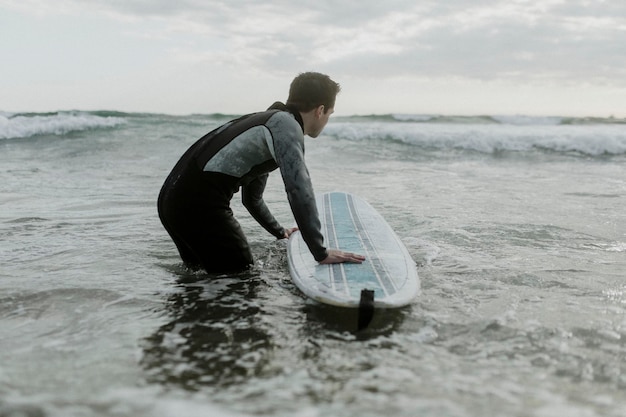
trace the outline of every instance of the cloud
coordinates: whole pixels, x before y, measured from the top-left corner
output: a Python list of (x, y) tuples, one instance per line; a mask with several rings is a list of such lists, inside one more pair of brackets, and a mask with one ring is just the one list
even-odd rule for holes
[[(66, 31), (92, 39), (110, 39), (107, 48), (98, 48), (109, 55), (100, 58), (92, 51), (62, 44), (50, 45), (43, 38), (41, 47), (50, 56), (55, 54), (91, 65), (84, 57), (93, 55), (110, 66), (107, 70), (128, 85), (145, 85), (145, 91), (163, 87), (172, 95), (186, 82), (210, 77), (250, 87), (248, 79), (279, 83), (303, 70), (317, 70), (329, 73), (339, 80), (372, 83), (388, 80), (390, 85), (402, 85), (393, 80), (409, 80), (421, 88), (428, 82), (443, 86), (449, 81), (465, 80), (475, 86), (485, 83), (532, 86), (536, 91), (557, 86), (568, 89), (581, 85), (595, 85), (610, 90), (626, 90), (626, 3), (621, 0), (592, 1), (582, 0), (513, 0), (506, 2), (479, 0), (420, 1), (408, 0), (323, 0), (294, 2), (290, 0), (176, 0), (56, 0), (0, 0), (0, 7), (30, 15), (42, 22), (55, 21), (97, 22), (109, 32), (101, 33), (84, 23), (80, 30), (57, 25), (57, 32)], [(146, 74), (138, 80), (125, 74)], [(59, 66), (57, 79), (64, 74)], [(179, 84), (164, 87), (173, 80)], [(27, 51), (33, 57), (39, 52)], [(216, 80), (210, 90), (215, 91)]]
[(334, 45), (332, 49), (350, 51), (344, 54), (336, 53), (337, 69), (342, 68), (348, 73), (367, 71), (379, 76), (394, 74), (429, 77), (454, 76), (480, 79), (515, 78), (524, 81), (587, 82), (611, 82), (624, 85), (626, 62), (626, 10), (614, 8), (610, 12), (622, 12), (609, 17), (592, 8), (589, 15), (580, 16), (582, 10), (576, 9), (577, 15), (567, 15), (557, 3), (549, 7), (518, 2), (498, 6), (482, 5), (439, 9), (435, 6), (426, 10), (422, 8), (408, 9), (397, 15), (388, 15), (377, 22), (369, 22), (366, 34), (372, 38), (384, 38), (384, 42), (377, 42), (382, 47), (361, 51), (351, 45), (364, 33), (357, 30)]
[(305, 67), (325, 66), (344, 75), (357, 74), (362, 77), (400, 76), (433, 77), (451, 76), (477, 79), (514, 78), (524, 81), (599, 82), (626, 85), (626, 3), (619, 0), (599, 2), (554, 0), (497, 2), (468, 0), (415, 2), (411, 0), (369, 1), (348, 1), (320, 0), (313, 2), (297, 2), (282, 0), (260, 2), (251, 0), (229, 1), (182, 0), (178, 1), (105, 0), (93, 1), (62, 0), (52, 3), (34, 0), (10, 3), (42, 13), (75, 12), (105, 13), (112, 18), (136, 22), (150, 20), (159, 22), (156, 33), (143, 33), (143, 36), (184, 38), (188, 40), (172, 50), (173, 58), (218, 63), (234, 68), (243, 65), (265, 71), (277, 71), (290, 74)]
[(318, 1), (307, 4), (288, 1), (259, 2), (253, 1), (228, 2), (224, 1), (141, 2), (124, 0), (119, 2), (102, 2), (100, 7), (138, 18), (148, 16), (165, 20), (165, 32), (173, 34), (194, 33), (210, 38), (206, 44), (199, 41), (189, 51), (205, 55), (209, 61), (216, 58), (215, 47), (223, 52), (219, 57), (225, 63), (230, 56), (233, 67), (243, 62), (263, 70), (292, 73), (306, 66), (326, 66), (345, 75), (359, 74), (364, 77), (399, 76), (437, 77), (448, 76), (482, 79), (515, 78), (521, 81), (592, 82), (624, 84), (626, 80), (626, 6), (623, 2), (549, 1), (476, 2), (472, 1), (436, 2), (390, 1), (385, 2), (347, 1)]

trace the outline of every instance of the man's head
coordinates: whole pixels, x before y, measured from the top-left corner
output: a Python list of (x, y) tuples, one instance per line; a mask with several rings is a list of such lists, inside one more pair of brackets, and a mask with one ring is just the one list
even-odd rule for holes
[(300, 113), (303, 119), (305, 134), (314, 138), (322, 132), (334, 110), (336, 96), (340, 90), (339, 84), (330, 79), (327, 75), (315, 72), (307, 72), (299, 75), (292, 81), (289, 92), (289, 96), (286, 104)]
[(291, 107), (302, 113), (308, 112), (320, 106), (324, 106), (325, 112), (334, 108), (336, 96), (340, 91), (340, 85), (332, 80), (327, 75), (315, 72), (305, 72), (297, 76), (290, 85), (289, 96), (286, 104)]

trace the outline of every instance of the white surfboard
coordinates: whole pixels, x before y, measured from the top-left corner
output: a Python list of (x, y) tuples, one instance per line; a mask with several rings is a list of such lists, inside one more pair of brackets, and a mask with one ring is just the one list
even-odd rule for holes
[(317, 204), (326, 246), (364, 255), (367, 259), (361, 264), (346, 263), (330, 265), (322, 265), (315, 261), (299, 232), (291, 234), (288, 245), (288, 261), (291, 277), (298, 288), (309, 297), (323, 303), (344, 307), (359, 307), (363, 290), (368, 290), (373, 296), (373, 308), (391, 308), (404, 306), (412, 302), (419, 292), (419, 281), (416, 266), (403, 243), (383, 218), (372, 206), (362, 199), (349, 193), (333, 192), (318, 196)]

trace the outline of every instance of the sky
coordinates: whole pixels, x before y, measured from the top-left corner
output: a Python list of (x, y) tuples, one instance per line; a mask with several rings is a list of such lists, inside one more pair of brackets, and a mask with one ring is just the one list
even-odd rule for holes
[(314, 71), (326, 73), (343, 86), (335, 107), (337, 115), (402, 113), (462, 115), (524, 115), (626, 117), (626, 0), (517, 0), (495, 1), (473, 0), (262, 0), (0, 0), (0, 112), (79, 110), (111, 110), (176, 114), (213, 113), (241, 114), (266, 109), (274, 100), (286, 101), (289, 83), (299, 72)]

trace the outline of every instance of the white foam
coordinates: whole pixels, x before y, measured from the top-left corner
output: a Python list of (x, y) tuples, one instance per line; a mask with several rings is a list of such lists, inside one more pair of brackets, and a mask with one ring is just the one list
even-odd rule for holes
[(498, 122), (503, 124), (520, 125), (538, 125), (542, 126), (549, 125), (558, 125), (562, 123), (563, 119), (562, 117), (536, 116), (516, 115), (512, 115), (508, 116), (501, 115), (499, 116), (492, 116), (494, 120)]
[(25, 415), (44, 415), (52, 417), (69, 417), (91, 415), (106, 415), (144, 417), (176, 417), (180, 416), (193, 417), (213, 416), (218, 417), (248, 417), (249, 415), (227, 409), (210, 401), (200, 395), (195, 396), (182, 393), (165, 393), (156, 386), (150, 387), (139, 387), (115, 388), (102, 392), (94, 392), (92, 396), (79, 398), (73, 397), (71, 392), (63, 396), (46, 394), (24, 395), (17, 393), (10, 395), (5, 395), (0, 403), (0, 415), (20, 416)]
[(626, 153), (626, 131), (619, 125), (559, 125), (495, 124), (422, 123), (339, 122), (329, 124), (325, 131), (325, 135), (352, 141), (373, 140), (393, 140), (422, 148), (467, 150), (488, 153), (503, 151), (513, 151), (524, 152), (538, 150), (566, 153), (579, 153), (592, 156), (607, 155), (620, 155)]
[(92, 129), (115, 127), (126, 122), (124, 119), (119, 117), (105, 117), (83, 112), (61, 112), (60, 113), (29, 115), (15, 115), (8, 113), (0, 113), (0, 139), (26, 138), (38, 135), (63, 135), (75, 131), (80, 131)]
[(626, 250), (626, 242), (615, 242), (615, 243), (609, 246), (606, 250), (612, 252), (625, 252)]

